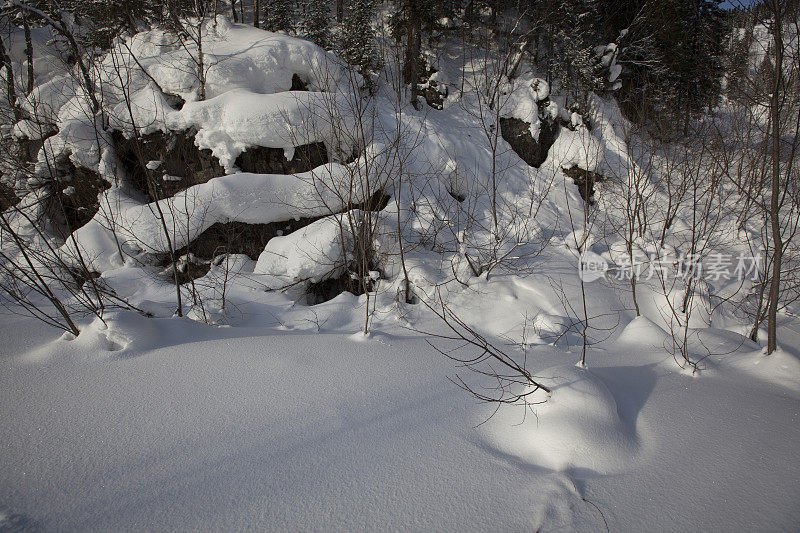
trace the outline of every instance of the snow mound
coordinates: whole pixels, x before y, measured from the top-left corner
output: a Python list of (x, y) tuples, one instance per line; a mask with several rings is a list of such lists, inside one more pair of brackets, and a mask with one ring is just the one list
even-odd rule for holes
[(662, 348), (667, 337), (667, 332), (651, 320), (643, 316), (636, 317), (627, 324), (617, 339), (618, 343), (629, 345), (641, 345), (645, 344), (657, 348)]
[[(351, 249), (352, 232), (348, 223), (348, 213), (326, 217), (286, 236), (272, 238), (267, 244), (255, 267), (254, 274), (265, 274), (274, 277), (279, 286), (306, 280), (316, 282), (336, 276), (343, 270), (346, 258), (346, 250)], [(357, 212), (353, 212), (353, 217), (357, 218)]]
[(530, 401), (546, 401), (542, 404), (534, 405), (526, 412), (519, 406), (503, 407), (481, 427), (488, 442), (502, 452), (530, 464), (557, 471), (580, 471), (604, 474), (621, 471), (629, 467), (639, 450), (639, 440), (634, 428), (629, 427), (620, 417), (616, 400), (603, 381), (590, 371), (572, 366), (558, 366), (537, 374), (538, 378), (552, 389), (550, 397), (541, 391), (531, 395)]
[[(218, 16), (216, 21), (209, 20), (203, 26), (203, 46), (204, 62), (208, 70), (205, 81), (206, 98), (213, 98), (234, 89), (244, 89), (258, 93), (267, 94), (288, 91), (292, 86), (292, 79), (296, 74), (313, 91), (334, 91), (346, 75), (343, 63), (332, 54), (306, 40), (261, 30), (245, 24), (232, 24), (224, 17)], [(189, 39), (181, 46), (175, 35), (160, 29), (155, 29), (132, 36), (117, 44), (103, 63), (112, 79), (116, 64), (139, 64), (167, 92), (180, 95), (188, 101), (196, 99), (199, 83), (191, 68), (198, 56), (197, 45)]]
[[(90, 222), (76, 231), (74, 235), (85, 258), (89, 258), (94, 268), (103, 271), (118, 265), (118, 242), (125, 248), (150, 252), (169, 252), (171, 243), (174, 249), (182, 248), (215, 223), (237, 222), (259, 224), (328, 215), (333, 211), (343, 210), (347, 204), (351, 185), (349, 179), (354, 169), (332, 162), (308, 172), (292, 175), (253, 174), (247, 173), (233, 174), (211, 179), (206, 183), (191, 187), (172, 197), (148, 204), (137, 204), (115, 189), (109, 190), (110, 199), (101, 203), (105, 206), (120, 206), (120, 210), (110, 213), (102, 208)], [(74, 245), (70, 239), (61, 249), (65, 257), (76, 257)], [(164, 228), (170, 236), (167, 241)]]
[(780, 385), (796, 392), (800, 392), (800, 359), (790, 351), (780, 348), (768, 356), (762, 352), (738, 353), (722, 357), (723, 363), (766, 381)]
[(551, 148), (548, 155), (556, 167), (567, 168), (575, 166), (594, 173), (603, 160), (604, 148), (600, 140), (596, 137), (584, 126), (580, 126), (574, 131), (567, 128), (561, 128), (557, 138)]
[(333, 138), (341, 138), (347, 135), (336, 135), (337, 131), (351, 132), (355, 130), (353, 118), (347, 111), (346, 98), (337, 94), (292, 91), (276, 94), (258, 94), (242, 89), (236, 89), (209, 100), (187, 103), (180, 112), (171, 113), (166, 122), (171, 130), (183, 130), (193, 127), (198, 129), (194, 142), (200, 149), (209, 148), (229, 172), (233, 168), (236, 157), (249, 146), (290, 149), (296, 146), (323, 141), (330, 147), (350, 153), (351, 146), (336, 146)]

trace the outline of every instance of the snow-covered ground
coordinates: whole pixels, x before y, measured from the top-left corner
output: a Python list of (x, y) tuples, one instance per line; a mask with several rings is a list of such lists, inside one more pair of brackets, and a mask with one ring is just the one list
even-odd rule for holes
[[(423, 338), (397, 329), (377, 331), (368, 337), (271, 327), (213, 328), (185, 319), (147, 319), (127, 314), (114, 317), (108, 330), (89, 325), (77, 340), (56, 339), (32, 320), (3, 315), (0, 366), (0, 527), (15, 530), (266, 530), (605, 530), (604, 519), (610, 530), (794, 530), (800, 522), (800, 464), (796, 459), (800, 388), (771, 382), (796, 369), (781, 366), (794, 356), (783, 354), (771, 360), (750, 353), (732, 354), (701, 377), (680, 373), (671, 358), (654, 349), (648, 324), (626, 330), (628, 338), (597, 347), (589, 371), (573, 367), (576, 355), (545, 347), (528, 354), (545, 375), (569, 392), (562, 399), (557, 386), (552, 399), (525, 417), (522, 408), (506, 408), (483, 424), (492, 409), (476, 402), (445, 379), (455, 374), (452, 363), (432, 350)], [(770, 366), (758, 375), (726, 365), (727, 360)]]
[[(305, 41), (221, 20), (207, 26), (205, 100), (192, 73), (193, 48), (178, 46), (160, 29), (130, 37), (99, 63), (105, 123), (127, 135), (193, 127), (198, 148), (209, 149), (227, 173), (155, 202), (133, 189), (117, 160), (108, 130), (102, 130), (70, 72), (44, 73), (46, 35), (36, 40), (40, 84), (24, 104), (58, 128), (36, 160), (38, 172), (60, 155), (108, 180), (97, 214), (68, 239), (33, 230), (43, 192), (33, 186), (44, 174), (15, 185), (23, 198), (8, 227), (68, 263), (81, 262), (113, 293), (148, 315), (108, 309), (100, 321), (76, 312), (80, 336), (62, 335), (27, 317), (9, 300), (0, 321), (0, 531), (9, 530), (700, 530), (796, 530), (800, 525), (800, 466), (795, 450), (800, 434), (800, 322), (793, 307), (780, 311), (779, 350), (768, 356), (744, 335), (750, 324), (734, 294), (748, 294), (752, 283), (717, 276), (679, 308), (688, 286), (641, 275), (635, 311), (629, 283), (611, 274), (580, 284), (577, 259), (584, 252), (618, 272), (633, 249), (651, 262), (701, 247), (705, 256), (759, 251), (762, 228), (756, 218), (737, 228), (732, 187), (714, 189), (720, 207), (701, 242), (689, 241), (698, 202), (683, 205), (666, 221), (665, 146), (648, 153), (612, 99), (592, 95), (582, 117), (525, 66), (516, 81), (501, 84), (498, 115), (490, 114), (479, 83), (492, 59), (451, 57), (442, 48), (437, 80), (451, 89), (440, 110), (416, 110), (379, 77), (372, 93), (334, 56)], [(491, 384), (440, 353), (457, 347), (464, 360), (481, 354), (442, 337), (448, 330), (428, 306), (442, 305), (526, 367), (552, 393), (534, 392), (531, 406), (482, 404), (454, 384), (460, 377), (477, 390)], [(173, 272), (153, 255), (189, 245), (215, 223), (275, 224), (302, 219), (318, 219), (288, 234), (276, 233), (256, 259), (239, 253), (216, 256), (207, 273), (182, 286), (185, 317), (177, 317)], [(342, 274), (355, 249), (356, 227), (345, 222), (367, 212), (362, 202), (380, 188), (389, 202), (373, 214), (376, 264), (369, 296), (345, 293), (313, 306), (305, 296), (310, 284)], [(289, 161), (298, 145), (324, 143), (331, 162), (297, 174), (253, 174), (236, 168), (237, 155), (254, 146), (283, 150)], [(564, 123), (542, 166), (528, 167), (498, 133), (500, 116), (526, 120), (535, 139), (548, 117)], [(613, 178), (599, 188), (591, 213), (564, 170), (574, 166)], [(643, 230), (631, 243), (625, 240), (626, 191), (641, 187)], [(579, 366), (583, 306), (589, 327), (586, 365)], [(23, 119), (8, 131), (33, 138), (37, 129)], [(290, 92), (295, 74), (311, 90)], [(15, 62), (23, 61), (18, 39), (11, 50)], [(404, 303), (406, 275), (415, 303)], [(1, 251), (13, 255), (14, 242), (4, 238)], [(683, 341), (694, 368), (675, 348)], [(114, 82), (121, 63), (130, 77)], [(180, 96), (186, 103), (171, 108), (167, 99)]]

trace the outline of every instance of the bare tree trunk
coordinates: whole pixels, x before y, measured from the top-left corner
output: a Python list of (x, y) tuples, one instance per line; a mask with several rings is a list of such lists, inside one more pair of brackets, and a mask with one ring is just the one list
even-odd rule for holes
[(778, 0), (773, 0), (772, 7), (774, 17), (772, 30), (775, 46), (775, 56), (774, 79), (770, 104), (770, 109), (772, 152), (772, 176), (770, 210), (770, 219), (774, 252), (767, 313), (767, 354), (773, 353), (777, 347), (777, 313), (780, 295), (780, 283), (783, 247), (780, 214), (781, 171), (780, 166), (780, 92), (782, 83), (784, 46), (782, 39), (782, 10)]
[(204, 60), (204, 54), (202, 45), (203, 41), (202, 31), (203, 33), (203, 23), (202, 18), (197, 27), (198, 35), (197, 41), (198, 55), (198, 70), (199, 92), (198, 97), (200, 101), (206, 100), (206, 74)]
[(0, 60), (6, 71), (6, 89), (8, 102), (14, 113), (15, 119), (18, 120), (22, 117), (18, 106), (17, 101), (14, 83), (14, 74), (11, 59), (7, 53), (5, 46), (1, 37), (0, 39)]
[(240, 21), (239, 20), (236, 9), (236, 0), (230, 0), (230, 4), (234, 23), (238, 23)]
[(33, 91), (34, 85), (34, 75), (33, 52), (33, 48), (30, 27), (26, 13), (23, 10), (22, 15), (22, 20), (26, 45), (27, 73), (27, 78), (26, 95), (29, 95)]
[(343, 22), (344, 14), (344, 0), (336, 0), (336, 19), (338, 23), (342, 23)]
[(260, 10), (260, 0), (254, 0), (253, 11), (253, 25), (255, 28), (259, 28)]
[(417, 99), (419, 92), (419, 61), (421, 49), (421, 21), (412, 3), (409, 2), (405, 7), (408, 11), (407, 34), (404, 67), (404, 71), (405, 83), (410, 85), (412, 105), (417, 108)]

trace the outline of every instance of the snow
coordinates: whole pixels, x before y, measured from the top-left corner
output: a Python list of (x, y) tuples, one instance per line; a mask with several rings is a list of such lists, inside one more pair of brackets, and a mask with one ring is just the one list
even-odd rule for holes
[(351, 249), (352, 233), (348, 220), (357, 220), (358, 212), (326, 217), (286, 236), (276, 237), (270, 240), (259, 257), (253, 274), (266, 274), (277, 279), (276, 288), (304, 280), (316, 282), (339, 275), (343, 270), (346, 258), (345, 250)]
[(540, 102), (548, 98), (550, 94), (550, 88), (548, 83), (544, 80), (540, 78), (535, 78), (530, 83), (531, 87), (534, 92), (536, 101)]
[(568, 168), (575, 166), (593, 172), (597, 170), (602, 160), (604, 152), (602, 142), (584, 126), (579, 126), (574, 131), (564, 128), (560, 132), (547, 156), (559, 167)]
[(538, 121), (538, 109), (536, 96), (536, 92), (529, 87), (523, 86), (515, 89), (511, 89), (505, 100), (502, 104), (501, 111), (504, 115), (519, 119), (530, 123), (534, 123)]
[(288, 148), (316, 142), (325, 142), (334, 154), (338, 150), (349, 153), (353, 146), (339, 145), (336, 140), (347, 136), (341, 133), (354, 130), (353, 117), (348, 117), (346, 100), (334, 94), (292, 91), (275, 94), (256, 94), (243, 89), (235, 89), (209, 100), (186, 103), (181, 111), (168, 115), (167, 125), (170, 129), (179, 131), (194, 127), (198, 130), (194, 141), (198, 147), (211, 149), (213, 154), (227, 170), (233, 170), (236, 157), (249, 146), (259, 146), (275, 148)]
[[(314, 91), (334, 91), (340, 83), (347, 83), (346, 72), (338, 58), (305, 40), (260, 30), (248, 25), (231, 23), (226, 17), (218, 16), (216, 21), (209, 20), (204, 23), (202, 31), (204, 62), (208, 69), (206, 77), (206, 95), (210, 99), (235, 89), (243, 89), (257, 93), (268, 94), (288, 91), (292, 84), (292, 77), (296, 74)], [(179, 95), (188, 100), (194, 100), (199, 82), (191, 67), (198, 57), (197, 45), (190, 40), (182, 47), (173, 35), (158, 28), (126, 38), (125, 44), (119, 43), (116, 48), (117, 63), (131, 63), (133, 55), (166, 92)], [(189, 31), (197, 36), (197, 23), (190, 23)], [(105, 66), (110, 71), (114, 70), (110, 55)]]
[(798, 391), (728, 373), (696, 379), (653, 364), (664, 357), (640, 344), (602, 348), (589, 371), (574, 368), (559, 350), (540, 348), (535, 359), (555, 366), (541, 373), (556, 385), (552, 403), (535, 407), (536, 415), (509, 407), (476, 429), (492, 410), (474, 403), (444, 379), (453, 372), (451, 363), (431, 350), (422, 338), (400, 333), (377, 333), (356, 343), (345, 335), (268, 327), (210, 328), (185, 319), (147, 319), (124, 313), (113, 317), (107, 328), (94, 322), (76, 340), (58, 340), (27, 319), (10, 318), (1, 329), (0, 413), (5, 430), (0, 437), (0, 499), (6, 519), (43, 529), (116, 529), (133, 524), (144, 529), (315, 529), (436, 528), (605, 530), (643, 530), (657, 524), (674, 529), (792, 529), (800, 519), (794, 502), (800, 494), (793, 444), (800, 435), (792, 419), (800, 401)]
[[(353, 169), (332, 162), (309, 172), (293, 175), (277, 175), (241, 173), (215, 178), (206, 183), (191, 187), (172, 197), (148, 204), (140, 204), (115, 188), (106, 193), (110, 199), (101, 205), (114, 207), (113, 213), (102, 208), (90, 222), (75, 232), (76, 239), (85, 255), (90, 258), (96, 268), (102, 271), (109, 268), (108, 261), (117, 254), (117, 242), (142, 250), (153, 252), (170, 252), (170, 243), (174, 249), (182, 248), (215, 223), (234, 221), (252, 224), (261, 224), (329, 214), (331, 210), (339, 210), (347, 206), (350, 175)], [(68, 256), (75, 256), (74, 243), (68, 240), (62, 251)], [(169, 241), (164, 229), (166, 225)]]
[(538, 104), (549, 97), (549, 86), (546, 81), (539, 78), (528, 79), (524, 77), (506, 86), (501, 104), (501, 114), (505, 117), (512, 117), (530, 123), (529, 129), (534, 139), (538, 140), (541, 127)]
[[(592, 95), (579, 114), (565, 96), (522, 65), (517, 81), (501, 86), (501, 115), (528, 121), (537, 138), (540, 114), (565, 122), (542, 167), (527, 167), (496, 133), (495, 117), (478, 113), (487, 58), (460, 65), (443, 54), (436, 80), (456, 86), (443, 111), (414, 111), (381, 83), (365, 109), (360, 77), (347, 73), (333, 55), (305, 41), (218, 19), (203, 26), (208, 73), (204, 101), (193, 68), (197, 49), (180, 47), (166, 31), (152, 30), (118, 40), (101, 65), (103, 116), (93, 114), (68, 71), (48, 74), (25, 104), (59, 128), (39, 157), (40, 170), (56, 156), (66, 156), (115, 183), (100, 196), (101, 210), (70, 239), (34, 240), (38, 246), (54, 246), (69, 264), (81, 253), (99, 283), (149, 316), (108, 308), (103, 321), (77, 313), (81, 335), (59, 334), (26, 317), (5, 298), (0, 330), (0, 527), (51, 530), (429, 529), (434, 530), (795, 530), (800, 522), (800, 463), (795, 460), (800, 400), (800, 332), (795, 305), (779, 315), (781, 348), (769, 356), (746, 337), (746, 325), (734, 306), (699, 292), (685, 311), (677, 312), (687, 286), (640, 277), (635, 312), (627, 280), (612, 279), (627, 256), (628, 244), (618, 233), (626, 189), (638, 175), (653, 192), (643, 210), (657, 231), (666, 201), (659, 180), (661, 152), (646, 162), (643, 147), (613, 100)], [(150, 204), (125, 184), (102, 119), (125, 134), (192, 128), (198, 147), (211, 149), (229, 173)], [(441, 337), (449, 332), (425, 304), (445, 303), (469, 326), (525, 365), (551, 392), (534, 392), (529, 405), (483, 405), (452, 384), (457, 377), (484, 391), (497, 383), (458, 365), (435, 348), (474, 357), (481, 353)], [(191, 260), (203, 261), (209, 272), (181, 286), (184, 318), (177, 317), (172, 271), (151, 254), (185, 247), (215, 223), (265, 224), (316, 218), (304, 228), (269, 239), (257, 261), (233, 252), (202, 260), (182, 251), (176, 268), (185, 272)], [(355, 241), (349, 226), (367, 179), (391, 197), (377, 218), (375, 290), (368, 295), (345, 294), (308, 306), (305, 285), (343, 274)], [(297, 145), (324, 141), (335, 162), (295, 175), (249, 174), (234, 168), (236, 156), (251, 145), (278, 148), (290, 159)], [(610, 178), (597, 196), (595, 227), (582, 226), (585, 204), (562, 170), (575, 165)], [(637, 254), (677, 254), (690, 230), (691, 213), (680, 211), (661, 244), (647, 231), (629, 244)], [(743, 250), (762, 228), (741, 228), (725, 217), (713, 228), (728, 240), (708, 244), (715, 251)], [(582, 254), (610, 264), (606, 274), (581, 284), (577, 264)], [(44, 215), (43, 191), (33, 191), (20, 203), (33, 221)], [(582, 347), (579, 307), (591, 317), (586, 365), (577, 366)], [(616, 45), (597, 50), (614, 83), (619, 74)], [(115, 65), (131, 63), (134, 54), (140, 63), (123, 83), (114, 77)], [(26, 121), (14, 125), (13, 134), (33, 139), (42, 134)], [(30, 237), (30, 222), (11, 213), (11, 226)], [(289, 91), (296, 73), (311, 91)], [(404, 304), (405, 274), (417, 304)], [(349, 164), (338, 162), (355, 146), (361, 155)], [(51, 59), (37, 51), (37, 73)], [(691, 366), (674, 347), (684, 341)], [(58, 289), (58, 296), (74, 305), (70, 291)], [(14, 39), (11, 55), (20, 62), (19, 43)], [(352, 133), (359, 117), (368, 128)], [(488, 270), (498, 255), (508, 261)], [(3, 254), (12, 247), (2, 234)], [(174, 95), (187, 100), (179, 110)]]
[(613, 395), (604, 383), (589, 370), (566, 365), (537, 372), (537, 377), (552, 387), (552, 395), (537, 390), (530, 402), (543, 402), (531, 408), (524, 422), (519, 421), (520, 413), (505, 409), (501, 415), (484, 425), (488, 440), (496, 448), (527, 463), (534, 464), (554, 471), (575, 470), (587, 470), (606, 473), (625, 471), (639, 452), (639, 442), (635, 427), (630, 427), (621, 419), (620, 410)]

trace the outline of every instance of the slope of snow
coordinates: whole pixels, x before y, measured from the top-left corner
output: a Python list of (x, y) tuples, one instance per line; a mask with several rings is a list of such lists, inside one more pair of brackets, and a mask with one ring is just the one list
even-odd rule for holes
[(444, 379), (455, 370), (419, 337), (378, 333), (359, 343), (337, 334), (313, 334), (270, 328), (210, 328), (185, 319), (150, 319), (117, 314), (107, 327), (88, 324), (77, 340), (54, 340), (31, 321), (4, 317), (0, 378), (1, 402), (0, 506), (7, 522), (42, 529), (382, 529), (603, 530), (647, 529), (656, 524), (667, 529), (793, 529), (800, 521), (795, 502), (800, 494), (793, 444), (800, 435), (792, 420), (800, 404), (800, 393), (730, 373), (698, 379), (654, 365), (664, 357), (642, 347), (597, 349), (591, 374), (571, 366), (574, 358), (550, 347), (531, 352), (539, 364), (552, 366), (550, 379), (557, 384), (553, 405), (536, 406), (533, 414), (509, 407), (477, 429), (493, 409), (475, 403)]
[[(685, 287), (642, 277), (637, 287), (638, 318), (627, 282), (608, 276), (581, 285), (577, 276), (579, 255), (586, 250), (615, 267), (624, 261), (628, 247), (620, 232), (625, 189), (637, 175), (652, 189), (642, 213), (652, 226), (630, 246), (643, 255), (679, 251), (691, 229), (685, 206), (665, 233), (663, 247), (654, 236), (664, 219), (658, 156), (640, 169), (642, 147), (628, 141), (629, 126), (613, 101), (592, 97), (584, 121), (530, 71), (500, 111), (531, 121), (533, 132), (540, 111), (567, 121), (541, 169), (528, 168), (501, 138), (493, 113), (480, 114), (482, 62), (440, 65), (440, 78), (465, 82), (441, 111), (415, 111), (382, 83), (369, 101), (358, 77), (341, 70), (337, 59), (312, 44), (219, 19), (203, 26), (207, 98), (201, 102), (195, 48), (158, 29), (116, 42), (100, 71), (105, 117), (95, 116), (67, 71), (46, 79), (24, 106), (48, 117), (59, 129), (40, 156), (40, 169), (60, 154), (109, 178), (118, 176), (102, 119), (127, 134), (192, 127), (199, 147), (210, 148), (231, 173), (236, 156), (251, 144), (288, 149), (307, 142), (324, 141), (335, 160), (354, 145), (362, 155), (351, 164), (331, 163), (298, 175), (229, 174), (149, 205), (117, 185), (101, 195), (101, 210), (67, 242), (52, 241), (69, 261), (80, 251), (99, 282), (154, 318), (108, 310), (105, 324), (79, 317), (82, 334), (56, 339), (38, 323), (4, 314), (0, 329), (0, 526), (47, 530), (192, 529), (632, 530), (797, 529), (800, 469), (794, 457), (800, 396), (799, 328), (791, 309), (781, 316), (782, 349), (768, 357), (741, 334), (744, 326), (733, 305), (713, 306), (709, 294), (698, 294), (685, 313), (688, 365), (674, 348), (683, 334), (669, 329)], [(500, 346), (553, 390), (532, 407), (478, 405), (446, 378), (462, 377), (480, 390), (497, 386), (436, 352), (465, 346), (436, 337), (448, 332), (424, 304), (404, 304), (406, 287), (418, 301), (449, 306), (464, 323)], [(326, 217), (306, 227), (268, 242), (258, 262), (237, 254), (215, 256), (207, 274), (180, 287), (186, 318), (178, 319), (171, 272), (145, 253), (184, 247), (215, 222), (272, 223), (302, 217)], [(363, 199), (365, 182), (392, 195), (378, 219), (376, 254), (380, 270), (373, 294), (357, 296), (345, 293), (318, 305), (307, 305), (302, 286), (276, 291), (293, 282), (340, 274), (352, 236), (339, 232), (340, 213)], [(606, 175), (615, 189), (597, 196), (596, 225), (584, 228), (585, 205), (561, 169), (574, 165)], [(712, 252), (746, 250), (729, 217), (715, 225)], [(582, 309), (587, 313), (588, 368), (578, 368)], [(41, 191), (22, 200), (33, 219), (44, 213)], [(140, 64), (120, 78), (115, 65), (132, 63), (134, 54)], [(289, 92), (296, 73), (312, 92)], [(38, 134), (23, 122), (17, 134)]]

